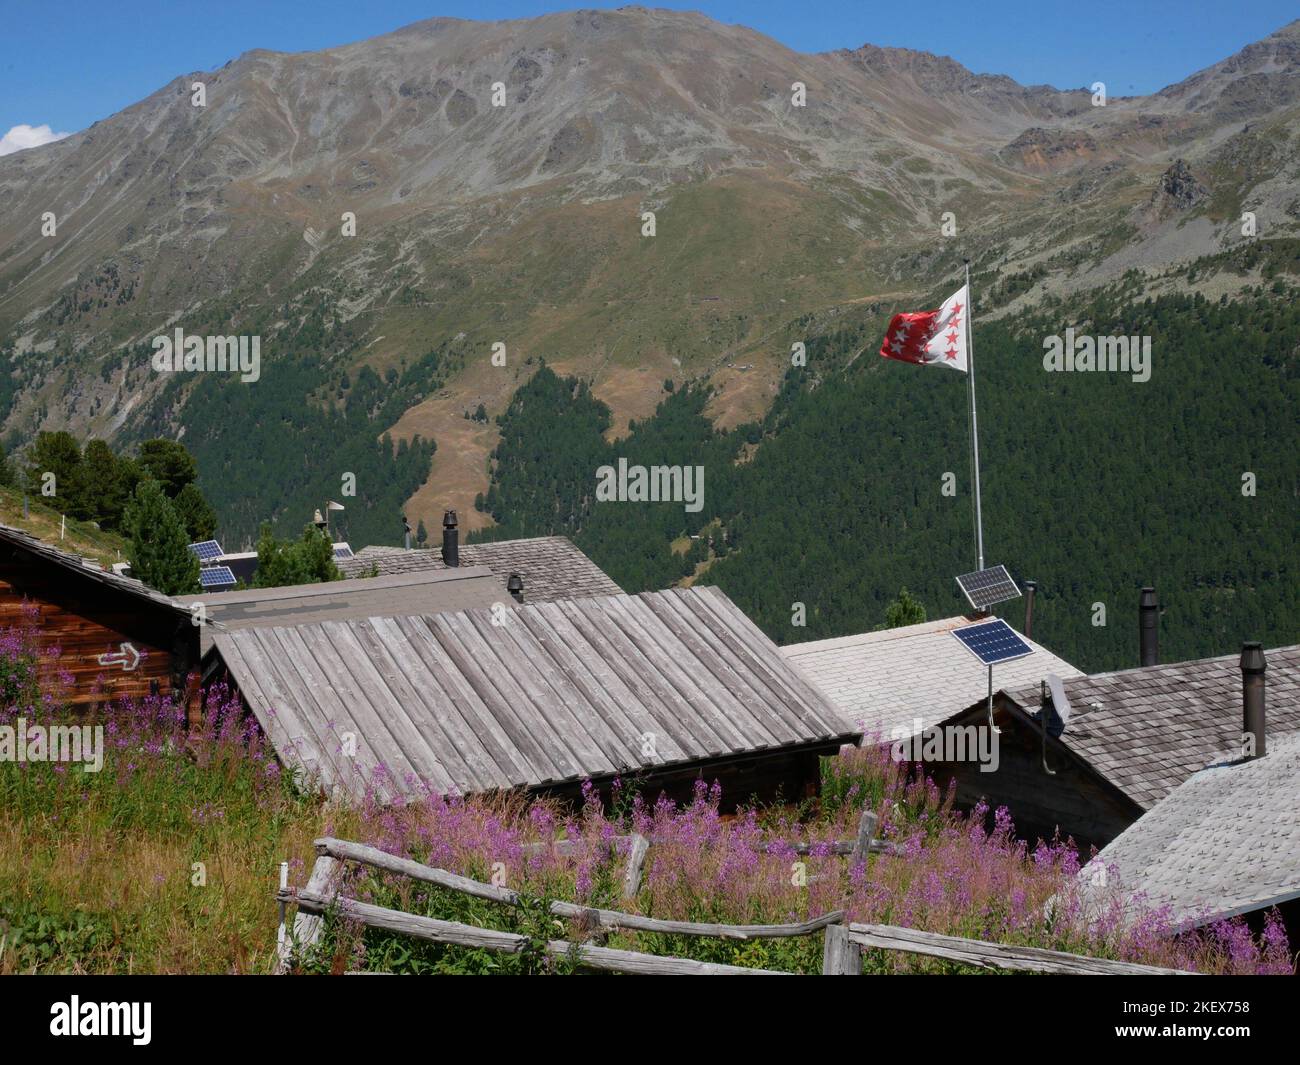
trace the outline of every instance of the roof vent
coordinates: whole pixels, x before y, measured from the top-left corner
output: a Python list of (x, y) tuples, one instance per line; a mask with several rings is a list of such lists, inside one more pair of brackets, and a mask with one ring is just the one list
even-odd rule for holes
[(459, 563), (458, 544), (458, 524), (455, 510), (448, 510), (444, 512), (443, 525), (442, 560), (447, 567), (458, 567)]
[(1140, 666), (1153, 666), (1158, 664), (1158, 632), (1159, 608), (1155, 588), (1148, 586), (1141, 589), (1139, 608), (1140, 642)]
[(1265, 683), (1266, 661), (1261, 643), (1256, 642), (1243, 643), (1240, 660), (1243, 689), (1243, 718), (1242, 755), (1247, 759), (1261, 757), (1266, 754), (1265, 702)]
[(519, 603), (523, 602), (524, 585), (520, 574), (516, 572), (512, 572), (509, 576), (507, 582), (507, 589), (511, 596)]

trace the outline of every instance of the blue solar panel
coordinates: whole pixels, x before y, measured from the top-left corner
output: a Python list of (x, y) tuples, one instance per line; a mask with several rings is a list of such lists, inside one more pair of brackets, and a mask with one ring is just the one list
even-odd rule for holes
[(999, 565), (960, 576), (955, 579), (975, 610), (984, 610), (988, 607), (1001, 602), (1020, 597), (1020, 591), (1003, 565)]
[(232, 587), (236, 584), (236, 579), (230, 567), (222, 565), (201, 567), (200, 572), (200, 581), (203, 589), (212, 589)]
[(190, 551), (194, 553), (203, 564), (221, 556), (224, 552), (217, 540), (208, 540), (188, 545)]
[(340, 560), (353, 558), (354, 554), (349, 544), (345, 542), (341, 542), (333, 545), (333, 552), (334, 558)]
[(996, 619), (956, 629), (951, 633), (987, 666), (1032, 655), (1033, 650), (1005, 621)]

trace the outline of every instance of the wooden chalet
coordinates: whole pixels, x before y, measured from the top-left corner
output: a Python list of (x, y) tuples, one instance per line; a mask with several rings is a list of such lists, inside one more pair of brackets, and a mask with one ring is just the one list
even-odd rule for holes
[(140, 697), (156, 693), (188, 700), (198, 693), (194, 675), (199, 663), (199, 631), (184, 606), (136, 581), (99, 568), (98, 564), (56, 548), (12, 527), (0, 525), (0, 626), (20, 625), (25, 607), (35, 610), (38, 641), (43, 648), (58, 647), (59, 653), (51, 668), (72, 677), (67, 701), (77, 710), (89, 712), (105, 701), (121, 696)]
[[(1022, 836), (1073, 836), (1082, 849), (1105, 846), (1202, 768), (1230, 756), (1241, 745), (1243, 685), (1238, 654), (1061, 679), (1069, 705), (1068, 719), (1060, 736), (1045, 735), (1039, 721), (1047, 695), (1041, 681), (995, 693), (995, 720), (999, 728), (999, 764), (995, 772), (983, 773), (975, 763), (927, 763), (926, 767), (940, 782), (955, 782), (957, 802), (967, 806), (983, 798), (992, 806), (1007, 805)], [(1269, 699), (1268, 726), (1272, 735), (1287, 736), (1300, 732), (1300, 645), (1267, 650)], [(979, 727), (987, 723), (987, 707), (982, 700), (939, 724)]]
[(370, 787), (390, 802), (431, 790), (464, 795), (514, 789), (573, 798), (587, 780), (603, 790), (616, 778), (687, 800), (696, 780), (719, 781), (728, 806), (757, 797), (796, 799), (817, 789), (821, 758), (858, 739), (857, 732), (803, 676), (784, 661), (775, 645), (716, 587), (517, 605), (508, 612), (486, 609), (215, 632), (204, 675), (225, 678), (237, 689), (286, 765), (309, 776), (327, 790), (360, 793)]

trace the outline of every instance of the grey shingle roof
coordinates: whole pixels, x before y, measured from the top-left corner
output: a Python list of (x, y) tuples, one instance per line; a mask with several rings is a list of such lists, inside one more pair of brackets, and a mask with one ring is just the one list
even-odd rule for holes
[(1092, 892), (1118, 888), (1126, 892), (1141, 891), (1150, 906), (1170, 906), (1174, 921), (1197, 924), (1259, 909), (1300, 896), (1300, 735), (1268, 740), (1268, 754), (1247, 762), (1220, 763), (1194, 773), (1108, 845), (1079, 875)]
[[(966, 617), (956, 617), (874, 632), (785, 646), (781, 653), (809, 676), (838, 706), (844, 716), (867, 732), (890, 740), (896, 727), (911, 731), (917, 718), (925, 729), (971, 706), (987, 694), (987, 670), (950, 632), (972, 621)], [(1066, 678), (1081, 676), (1080, 671), (1030, 639), (1036, 654), (993, 667), (994, 690), (1031, 683), (1035, 685), (1050, 672)]]
[(491, 606), (498, 601), (511, 608), (516, 605), (487, 567), (477, 566), (393, 574), (375, 578), (344, 580), (260, 589), (255, 588), (181, 596), (177, 601), (187, 606), (202, 602), (212, 624), (203, 626), (201, 649), (205, 653), (217, 632), (260, 626), (290, 626), (319, 621), (358, 619), (378, 615), (427, 614)]
[[(256, 628), (216, 635), (214, 653), (220, 656), (284, 762), (318, 774), (323, 786), (355, 788), (381, 764), (392, 778), (386, 799), (415, 790), (420, 780), (441, 791), (468, 793), (519, 786), (536, 786), (781, 748), (850, 741), (854, 731), (819, 692), (784, 662), (774, 644), (716, 588), (700, 588), (519, 606), (494, 626), (492, 610), (313, 624), (290, 628)], [(350, 731), (358, 738), (355, 761), (340, 754), (340, 736)], [(646, 733), (654, 735), (652, 755), (643, 746)]]
[[(1238, 655), (1234, 655), (1065, 679), (1064, 687), (1071, 704), (1071, 717), (1061, 740), (1142, 807), (1148, 810), (1192, 773), (1239, 750), (1242, 727), (1242, 685)], [(1266, 650), (1267, 728), (1269, 735), (1281, 736), (1300, 729), (1300, 645)], [(1041, 699), (1037, 683), (1019, 690), (1008, 689), (1008, 696), (1029, 714), (1037, 711)]]
[[(487, 566), (503, 583), (512, 572), (518, 572), (524, 581), (524, 602), (548, 602), (563, 599), (622, 594), (622, 589), (568, 539), (562, 535), (459, 545), (460, 566)], [(372, 546), (361, 549), (354, 558), (337, 562), (346, 577), (367, 575), (376, 569), (380, 575), (446, 568), (439, 549), (411, 549)]]
[(43, 558), (65, 569), (98, 582), (108, 588), (125, 593), (135, 598), (148, 601), (178, 613), (188, 615), (188, 610), (174, 599), (152, 589), (138, 580), (122, 576), (110, 570), (104, 570), (80, 557), (61, 550), (34, 537), (22, 530), (0, 524), (0, 541)]

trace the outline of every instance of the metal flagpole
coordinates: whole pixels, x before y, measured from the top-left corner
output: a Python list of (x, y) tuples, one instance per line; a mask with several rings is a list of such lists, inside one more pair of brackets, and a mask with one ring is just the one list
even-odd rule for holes
[(975, 374), (974, 365), (971, 296), (969, 268), (969, 259), (964, 259), (965, 269), (965, 285), (967, 292), (966, 322), (967, 342), (968, 372), (970, 396), (970, 412), (974, 466), (974, 500), (977, 532), (978, 570), (984, 570), (984, 557), (978, 440), (975, 388)]

